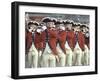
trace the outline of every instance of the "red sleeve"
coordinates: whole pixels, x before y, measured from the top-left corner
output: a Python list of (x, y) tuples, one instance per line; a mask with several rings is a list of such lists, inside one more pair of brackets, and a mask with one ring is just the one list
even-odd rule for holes
[(30, 51), (29, 50), (32, 44), (32, 33), (28, 32), (26, 34), (26, 50)]
[(42, 32), (41, 41), (44, 42), (45, 42), (46, 38), (46, 32), (44, 32), (46, 31)]
[(67, 32), (67, 41), (71, 49), (73, 50), (75, 46), (75, 37), (74, 32), (70, 31), (72, 32)]
[(60, 45), (61, 48), (64, 53), (66, 54), (65, 44), (66, 42), (66, 37), (67, 33), (63, 31), (58, 34), (59, 37), (58, 38)]
[(51, 31), (48, 31), (49, 42), (48, 40), (49, 44), (49, 45), (53, 53), (53, 54), (57, 54), (56, 44), (57, 42), (57, 32), (55, 31), (49, 30)]
[(36, 48), (39, 49), (43, 49), (45, 46), (45, 40), (46, 36), (45, 32), (43, 32), (40, 34), (35, 33), (34, 42)]
[(80, 47), (84, 52), (84, 50), (85, 38), (83, 34), (82, 33), (81, 31), (79, 34), (79, 41), (78, 39)]

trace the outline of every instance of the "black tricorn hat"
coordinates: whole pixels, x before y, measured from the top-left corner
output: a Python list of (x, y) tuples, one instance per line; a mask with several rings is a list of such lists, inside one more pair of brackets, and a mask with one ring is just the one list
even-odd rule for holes
[(80, 22), (79, 24), (78, 22), (77, 26), (81, 26)]
[(86, 26), (87, 29), (89, 29), (89, 26)]
[(83, 24), (79, 27), (84, 28), (87, 26)]
[(62, 22), (65, 24), (73, 24), (73, 21), (69, 21), (67, 20)]
[(79, 23), (73, 23), (73, 27), (77, 27), (77, 26), (81, 27), (81, 24)]
[(28, 26), (33, 24), (34, 25), (38, 26), (40, 24), (38, 22), (34, 21), (30, 21), (28, 24)]
[(56, 21), (55, 23), (56, 25), (59, 24), (64, 24), (63, 21)]
[(56, 24), (61, 24), (60, 21), (56, 21), (55, 24), (58, 25)]
[(73, 26), (78, 26), (78, 24), (77, 23), (73, 23), (72, 26), (75, 27)]
[(42, 19), (42, 22), (46, 22), (45, 23), (53, 21), (48, 17), (46, 17)]
[(86, 28), (89, 29), (89, 25), (86, 25)]
[(55, 18), (51, 18), (51, 22), (52, 22), (56, 23), (57, 21), (57, 19)]

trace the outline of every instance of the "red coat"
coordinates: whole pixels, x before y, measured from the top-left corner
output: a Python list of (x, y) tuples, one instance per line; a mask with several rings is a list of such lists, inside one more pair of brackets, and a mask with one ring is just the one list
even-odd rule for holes
[(75, 36), (74, 31), (67, 31), (67, 37), (66, 38), (69, 45), (72, 50), (74, 50), (75, 44)]
[(35, 33), (34, 38), (34, 42), (36, 49), (41, 50), (45, 48), (45, 43), (46, 35), (45, 31), (40, 34), (36, 32)]
[(89, 38), (85, 37), (85, 43), (90, 50), (90, 38), (88, 37)]
[(32, 33), (27, 31), (26, 30), (25, 35), (26, 39), (25, 37), (26, 41), (25, 39), (26, 44), (25, 46), (26, 48), (26, 52), (27, 54), (32, 44)]
[(67, 35), (66, 31), (59, 31), (58, 36), (59, 43), (61, 48), (66, 55), (66, 50), (65, 46), (66, 40), (66, 35)]
[(78, 43), (80, 47), (82, 50), (83, 51), (84, 51), (85, 39), (84, 34), (82, 32), (78, 32)]
[(51, 49), (53, 53), (54, 54), (58, 54), (57, 51), (56, 47), (57, 39), (57, 30), (53, 30), (47, 29), (48, 37), (48, 42)]

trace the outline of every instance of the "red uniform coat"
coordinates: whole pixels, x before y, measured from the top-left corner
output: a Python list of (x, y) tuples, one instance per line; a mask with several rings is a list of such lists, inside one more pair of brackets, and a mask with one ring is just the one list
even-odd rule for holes
[(90, 50), (90, 38), (88, 37), (89, 38), (85, 37), (85, 43)]
[(60, 44), (60, 46), (64, 53), (66, 54), (66, 50), (65, 46), (66, 40), (66, 35), (67, 35), (66, 31), (62, 31), (64, 30), (60, 31), (59, 31), (58, 35), (58, 39)]
[(51, 49), (53, 53), (54, 54), (58, 54), (57, 51), (56, 47), (57, 39), (57, 30), (53, 30), (47, 29), (48, 37), (48, 42)]
[(34, 38), (34, 42), (36, 49), (41, 50), (45, 48), (45, 43), (46, 35), (45, 30), (44, 32), (40, 32), (42, 33), (40, 34), (36, 32), (35, 33)]
[(82, 32), (78, 32), (78, 43), (80, 47), (82, 50), (83, 51), (84, 51), (85, 39), (84, 34)]
[(29, 50), (32, 45), (32, 33), (28, 31), (25, 32), (26, 39), (25, 37), (26, 41), (25, 39), (26, 45), (26, 54), (27, 54)]
[(74, 50), (75, 44), (75, 36), (74, 31), (67, 31), (67, 36), (66, 37), (68, 44), (72, 50)]

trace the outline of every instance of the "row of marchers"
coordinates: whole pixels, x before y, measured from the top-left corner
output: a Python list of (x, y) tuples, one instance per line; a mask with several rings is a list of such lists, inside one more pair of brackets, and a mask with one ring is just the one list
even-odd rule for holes
[(25, 67), (27, 68), (48, 67), (59, 67), (76, 66), (82, 66), (89, 65), (90, 56), (89, 53), (89, 28), (85, 25), (77, 23), (71, 22), (66, 21), (66, 23), (58, 22), (54, 23), (54, 21), (50, 20), (46, 20), (48, 21), (40, 24), (35, 21), (32, 21), (28, 23), (28, 27), (26, 28), (25, 35), (25, 54), (26, 58), (25, 59)]

